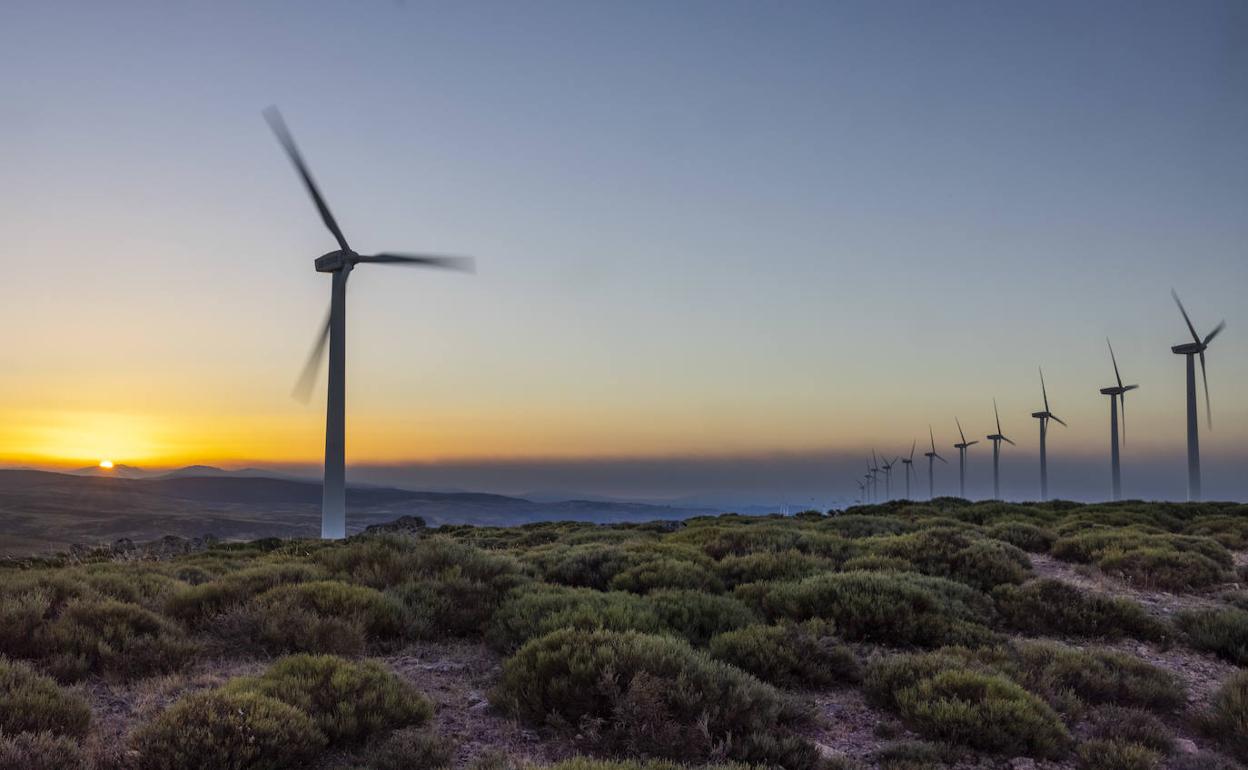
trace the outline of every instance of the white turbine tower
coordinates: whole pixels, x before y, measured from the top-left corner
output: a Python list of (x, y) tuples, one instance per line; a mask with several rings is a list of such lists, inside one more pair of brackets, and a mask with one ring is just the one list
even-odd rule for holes
[(908, 458), (902, 458), (901, 461), (905, 467), (906, 491), (906, 499), (911, 500), (911, 473), (913, 469), (913, 460), (914, 454), (917, 444), (917, 440), (912, 442), (912, 448)]
[(1208, 424), (1211, 430), (1212, 426), (1206, 366), (1205, 351), (1211, 342), (1225, 327), (1225, 321), (1221, 322), (1202, 340), (1197, 333), (1176, 292), (1172, 291), (1172, 295), (1177, 303), (1192, 336), (1193, 342), (1172, 346), (1172, 353), (1186, 356), (1187, 414), (1188, 464), (1188, 501), (1201, 501), (1201, 481), (1198, 434), (1197, 403), (1194, 357), (1199, 356), (1204, 384)]
[(999, 468), (1000, 442), (1004, 441), (1014, 446), (1014, 442), (1004, 435), (1002, 431), (996, 402), (994, 397), (993, 401), (994, 407), (994, 415), (996, 419), (997, 433), (985, 437), (993, 443), (993, 478), (994, 500), (1000, 500)]
[(934, 460), (939, 459), (943, 464), (948, 462), (937, 453), (934, 440), (934, 434), (929, 423), (929, 437), (931, 441), (931, 451), (924, 454), (929, 460), (929, 499), (934, 499)]
[(1042, 393), (1044, 401), (1044, 410), (1040, 412), (1034, 412), (1031, 416), (1039, 420), (1040, 430), (1040, 463), (1041, 485), (1041, 500), (1048, 500), (1047, 453), (1046, 446), (1048, 422), (1053, 420), (1066, 427), (1066, 423), (1050, 411), (1042, 368), (1039, 370), (1042, 387)]
[(884, 472), (885, 482), (885, 501), (891, 500), (891, 473), (899, 458), (896, 456), (892, 462), (886, 461), (881, 463), (881, 467)]
[(314, 182), (279, 112), (272, 106), (265, 111), (266, 119), (286, 151), (305, 185), (324, 223), (336, 240), (339, 248), (315, 259), (315, 270), (332, 274), (331, 304), (327, 319), (295, 389), (295, 394), (305, 400), (309, 396), (327, 344), (329, 348), (328, 386), (322, 509), (322, 539), (342, 539), (346, 534), (345, 459), (345, 308), (347, 279), (353, 268), (361, 263), (397, 264), (446, 268), (472, 271), (473, 263), (470, 258), (389, 253), (361, 255), (352, 250)]
[(1107, 343), (1113, 365), (1117, 385), (1099, 389), (1100, 393), (1110, 396), (1111, 414), (1110, 426), (1111, 430), (1111, 497), (1113, 501), (1121, 500), (1121, 476), (1119, 434), (1119, 407), (1122, 412), (1122, 422), (1121, 433), (1123, 445), (1125, 442), (1125, 395), (1128, 391), (1138, 389), (1138, 385), (1123, 385), (1112, 346), (1107, 337)]
[(973, 445), (978, 443), (978, 441), (967, 442), (966, 438), (960, 425), (960, 421), (955, 417), (961, 440), (953, 446), (959, 450), (960, 467), (959, 465), (960, 493), (960, 497), (965, 499), (966, 495), (965, 488), (966, 453), (968, 448)]

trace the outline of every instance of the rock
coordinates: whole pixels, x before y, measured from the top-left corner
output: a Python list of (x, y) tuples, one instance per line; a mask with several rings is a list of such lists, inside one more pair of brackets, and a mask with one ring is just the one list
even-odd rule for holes
[(1200, 752), (1193, 740), (1180, 738), (1175, 741), (1176, 750), (1180, 753), (1185, 754), (1196, 754)]
[(482, 700), (482, 701), (475, 703), (469, 707), (469, 711), (477, 713), (483, 713), (489, 710), (491, 705), (488, 701)]

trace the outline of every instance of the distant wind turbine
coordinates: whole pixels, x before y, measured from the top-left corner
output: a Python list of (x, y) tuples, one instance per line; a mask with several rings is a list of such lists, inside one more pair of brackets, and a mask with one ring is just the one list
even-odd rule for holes
[(959, 461), (960, 497), (965, 498), (966, 496), (965, 486), (966, 454), (968, 448), (973, 445), (978, 443), (978, 441), (967, 442), (966, 438), (960, 425), (960, 421), (955, 417), (961, 440), (953, 446), (959, 450)]
[(1031, 416), (1039, 420), (1040, 430), (1040, 462), (1041, 484), (1041, 500), (1048, 500), (1047, 458), (1046, 445), (1048, 422), (1053, 420), (1066, 427), (1066, 423), (1050, 411), (1042, 368), (1039, 370), (1042, 387), (1042, 393), (1044, 401), (1044, 410), (1040, 412), (1034, 412)]
[(993, 399), (994, 409), (994, 415), (996, 419), (997, 433), (985, 437), (993, 443), (993, 478), (994, 500), (1001, 500), (999, 478), (999, 468), (1000, 442), (1004, 441), (1012, 445), (1016, 444), (1003, 434), (1001, 427), (997, 405), (995, 398)]
[(891, 472), (900, 457), (895, 457), (891, 462), (887, 461), (881, 463), (881, 467), (884, 472), (885, 482), (885, 501), (891, 500)]
[(881, 471), (874, 448), (872, 451), (872, 461), (869, 470), (872, 475), (873, 493), (874, 500), (878, 503), (880, 501), (879, 492), (879, 475)]
[(1172, 295), (1182, 314), (1194, 341), (1171, 347), (1174, 354), (1186, 355), (1188, 465), (1188, 501), (1201, 501), (1201, 483), (1194, 356), (1199, 356), (1204, 387), (1208, 427), (1212, 429), (1211, 409), (1209, 398), (1205, 352), (1211, 342), (1225, 327), (1225, 321), (1221, 322), (1202, 340), (1199, 336), (1176, 292), (1172, 288)]
[(857, 502), (861, 503), (864, 502), (866, 486), (864, 482), (859, 480), (855, 479), (855, 483), (856, 483), (859, 489), (859, 498)]
[(353, 268), (360, 263), (394, 264), (446, 268), (472, 271), (474, 262), (469, 258), (389, 253), (362, 255), (352, 250), (324, 200), (297, 148), (293, 138), (276, 108), (270, 107), (263, 114), (298, 172), (324, 223), (336, 240), (339, 248), (315, 259), (315, 270), (332, 274), (331, 304), (329, 313), (295, 389), (295, 394), (305, 401), (309, 396), (328, 342), (329, 360), (327, 410), (322, 508), (322, 538), (339, 539), (345, 537), (346, 525), (345, 480), (345, 311), (347, 279)]
[(924, 454), (929, 460), (929, 499), (934, 499), (934, 460), (939, 459), (943, 464), (948, 462), (937, 453), (934, 440), (934, 434), (929, 423), (929, 437), (931, 440), (931, 451)]
[(1136, 384), (1124, 385), (1116, 361), (1112, 345), (1107, 337), (1107, 343), (1113, 365), (1117, 385), (1099, 389), (1100, 393), (1110, 396), (1111, 414), (1110, 426), (1111, 430), (1111, 494), (1113, 502), (1122, 498), (1119, 435), (1119, 407), (1122, 411), (1122, 425), (1121, 429), (1122, 441), (1125, 445), (1126, 428), (1125, 423), (1125, 392), (1139, 388)]
[(911, 473), (913, 465), (913, 460), (914, 454), (917, 444), (917, 439), (912, 442), (912, 448), (909, 457), (900, 459), (905, 467), (906, 491), (906, 499), (911, 500)]

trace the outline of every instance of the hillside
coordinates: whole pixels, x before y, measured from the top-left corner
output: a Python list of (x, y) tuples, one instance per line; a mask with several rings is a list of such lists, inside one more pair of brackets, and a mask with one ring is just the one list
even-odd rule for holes
[(418, 526), (366, 533), (342, 542), (280, 539), (217, 545), (174, 558), (152, 559), (108, 549), (74, 557), (7, 562), (0, 585), (0, 768), (210, 768), (505, 769), (556, 764), (561, 770), (628, 770), (731, 762), (798, 770), (878, 769), (1233, 770), (1248, 750), (1248, 591), (1241, 587), (1248, 558), (1248, 508), (1226, 504), (1021, 505), (944, 499), (786, 518), (726, 516), (640, 524), (535, 523), (520, 527)]
[[(319, 533), (321, 488), (319, 483), (291, 478), (260, 477), (251, 471), (235, 474), (209, 469), (187, 469), (160, 477), (122, 478), (22, 470), (0, 470), (0, 556), (26, 555), (66, 548), (76, 544), (106, 544), (122, 538), (139, 541), (170, 535), (190, 538), (210, 534), (221, 539), (255, 539), (265, 537), (310, 537)], [(612, 522), (683, 518), (715, 512), (695, 507), (673, 507), (622, 502), (569, 500), (540, 502), (494, 494), (427, 492), (370, 486), (348, 488), (351, 531), (406, 515), (419, 516), (431, 524), (514, 525), (543, 520), (568, 520)]]

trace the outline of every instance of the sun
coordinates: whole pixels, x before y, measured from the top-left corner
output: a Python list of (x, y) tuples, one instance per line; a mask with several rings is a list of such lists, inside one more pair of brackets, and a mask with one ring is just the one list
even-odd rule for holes
[(110, 470), (114, 468), (114, 463), (110, 460), (104, 459), (99, 462), (99, 468), (106, 470)]

